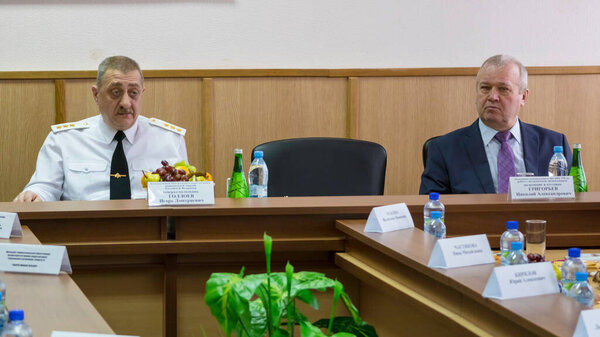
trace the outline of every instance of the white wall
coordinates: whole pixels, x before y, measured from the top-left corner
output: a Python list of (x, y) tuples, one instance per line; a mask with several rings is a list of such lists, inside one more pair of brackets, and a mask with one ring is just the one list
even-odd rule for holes
[(600, 65), (600, 2), (575, 0), (315, 0), (152, 0), (146, 1), (124, 0), (0, 0), (0, 71), (33, 70), (93, 70), (106, 55), (122, 54), (135, 58), (144, 69), (225, 68), (377, 68), (478, 66), (487, 57), (497, 53), (512, 54), (529, 66)]

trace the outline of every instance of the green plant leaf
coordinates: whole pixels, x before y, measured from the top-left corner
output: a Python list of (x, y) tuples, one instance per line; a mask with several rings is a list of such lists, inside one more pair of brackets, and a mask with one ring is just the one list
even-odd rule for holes
[(269, 277), (256, 289), (256, 294), (263, 304), (269, 304), (265, 306), (269, 315), (266, 319), (272, 330), (278, 328), (281, 322), (281, 318), (286, 314), (287, 301), (286, 288), (286, 275), (283, 273), (271, 273)]
[(352, 316), (354, 320), (355, 324), (359, 325), (363, 322), (359, 315), (358, 309), (354, 306), (348, 294), (343, 291), (341, 295), (342, 300), (348, 310)]
[[(361, 337), (378, 337), (374, 327), (364, 322), (364, 321), (359, 324), (356, 324), (353, 317), (346, 316), (334, 317), (331, 332), (336, 333), (335, 337), (339, 333), (349, 333), (354, 336)], [(312, 324), (315, 326), (321, 328), (326, 328), (329, 324), (329, 319), (322, 319)]]
[(263, 235), (264, 245), (265, 250), (266, 262), (267, 274), (271, 274), (271, 261), (272, 243), (272, 239), (268, 234), (267, 236), (266, 231)]
[(335, 311), (337, 307), (338, 302), (342, 292), (343, 292), (343, 286), (339, 281), (335, 280), (333, 299), (332, 307), (330, 317), (330, 321), (327, 330), (327, 334), (329, 335), (332, 331), (332, 326), (335, 315)]
[(313, 290), (324, 291), (329, 288), (333, 287), (335, 283), (332, 279), (326, 277), (324, 274), (315, 272), (307, 272), (303, 271), (294, 274), (293, 282), (292, 287), (292, 296), (296, 296), (300, 291), (309, 290)]
[(319, 308), (319, 304), (317, 299), (313, 293), (309, 290), (302, 290), (297, 293), (296, 296), (297, 299), (307, 304), (316, 310), (320, 309)]
[(285, 269), (286, 275), (287, 305), (286, 303), (287, 323), (287, 331), (288, 335), (293, 335), (294, 322), (293, 318), (295, 309), (293, 299), (291, 295), (291, 289), (293, 282), (293, 274), (294, 269), (292, 265), (287, 261)]
[(249, 328), (251, 320), (251, 316), (249, 308), (249, 299), (248, 294), (250, 291), (241, 283), (242, 279), (241, 274), (223, 273), (213, 273), (206, 284), (206, 293), (204, 299), (213, 314), (227, 335), (230, 336), (233, 330), (239, 331)]
[(322, 332), (321, 329), (313, 325), (309, 322), (303, 321), (305, 322), (300, 322), (301, 328), (301, 336), (304, 337), (327, 337), (327, 335)]

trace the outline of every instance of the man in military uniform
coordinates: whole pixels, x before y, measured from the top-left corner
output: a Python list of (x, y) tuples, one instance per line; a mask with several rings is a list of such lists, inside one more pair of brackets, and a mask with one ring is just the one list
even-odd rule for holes
[(96, 83), (92, 88), (93, 97), (98, 105), (100, 114), (78, 122), (55, 125), (43, 144), (38, 156), (35, 172), (30, 181), (14, 201), (25, 202), (68, 200), (95, 200), (145, 198), (147, 194), (141, 185), (142, 171), (152, 171), (161, 165), (161, 160), (166, 160), (171, 164), (183, 160), (187, 161), (187, 153), (184, 137), (186, 130), (157, 119), (140, 116), (143, 94), (145, 89), (142, 71), (134, 60), (123, 56), (115, 56), (106, 58), (99, 66)]

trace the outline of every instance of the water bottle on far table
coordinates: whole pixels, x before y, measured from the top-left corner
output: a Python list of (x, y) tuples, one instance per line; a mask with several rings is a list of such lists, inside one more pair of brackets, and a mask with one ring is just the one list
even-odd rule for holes
[(441, 211), (431, 211), (430, 216), (431, 214), (431, 221), (423, 227), (425, 232), (435, 236), (436, 238), (441, 239), (445, 238), (446, 234), (446, 227), (444, 223), (441, 219)]
[(554, 146), (554, 153), (549, 163), (548, 172), (548, 176), (568, 176), (568, 164), (566, 159), (563, 153), (563, 146)]
[(250, 165), (248, 177), (249, 181), (249, 196), (252, 198), (263, 198), (268, 196), (268, 169), (266, 164), (263, 158), (263, 151), (254, 151), (254, 159)]
[(5, 326), (2, 332), (1, 337), (31, 337), (33, 336), (31, 328), (24, 322), (24, 310), (11, 310), (9, 313), (9, 317), (10, 321)]
[(242, 157), (243, 151), (242, 149), (234, 149), (234, 155), (235, 153), (233, 171), (230, 179), (228, 191), (227, 196), (229, 198), (247, 198), (249, 195), (246, 179), (244, 174)]
[(571, 167), (569, 175), (573, 177), (574, 189), (575, 192), (587, 192), (587, 182), (581, 158), (581, 144), (574, 144), (573, 149), (573, 158)]
[(519, 242), (524, 243), (524, 237), (522, 233), (518, 229), (518, 221), (507, 221), (506, 227), (507, 229), (501, 236), (500, 240), (501, 260), (501, 265), (507, 265), (506, 257), (509, 253), (511, 248), (510, 249), (511, 242)]
[(441, 211), (441, 217), (442, 222), (445, 221), (444, 215), (445, 211), (445, 207), (439, 200), (439, 193), (435, 192), (431, 192), (429, 195), (429, 201), (425, 204), (423, 213), (424, 215), (424, 225), (427, 225), (431, 220), (431, 214), (430, 216), (431, 211)]
[(4, 298), (0, 292), (0, 297), (2, 297), (1, 301), (0, 302), (0, 332), (3, 330), (5, 325), (7, 324), (9, 317), (8, 311), (5, 305), (3, 304)]
[(567, 294), (567, 291), (571, 288), (575, 281), (575, 273), (579, 272), (583, 272), (587, 273), (587, 268), (584, 262), (580, 258), (580, 248), (568, 248), (568, 258), (564, 262), (561, 268), (561, 290), (563, 294)]
[(5, 283), (1, 280), (0, 281), (0, 286), (1, 304), (5, 306), (6, 304), (6, 287)]
[(592, 288), (588, 283), (588, 272), (576, 272), (575, 275), (576, 282), (572, 286), (570, 290), (567, 293), (568, 296), (585, 305), (589, 308), (593, 307), (594, 299), (594, 292)]
[(527, 256), (523, 250), (523, 242), (516, 241), (512, 241), (510, 244), (511, 248), (506, 258), (506, 265), (510, 265), (527, 264), (528, 262)]

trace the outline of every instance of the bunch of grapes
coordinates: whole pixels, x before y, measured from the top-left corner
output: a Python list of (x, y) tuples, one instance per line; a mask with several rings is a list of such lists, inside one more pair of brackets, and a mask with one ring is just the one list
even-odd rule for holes
[(168, 181), (166, 182), (177, 181), (187, 181), (188, 177), (186, 171), (181, 169), (176, 169), (172, 166), (165, 160), (162, 160), (161, 163), (163, 166), (157, 169), (152, 173), (160, 175), (162, 181)]

